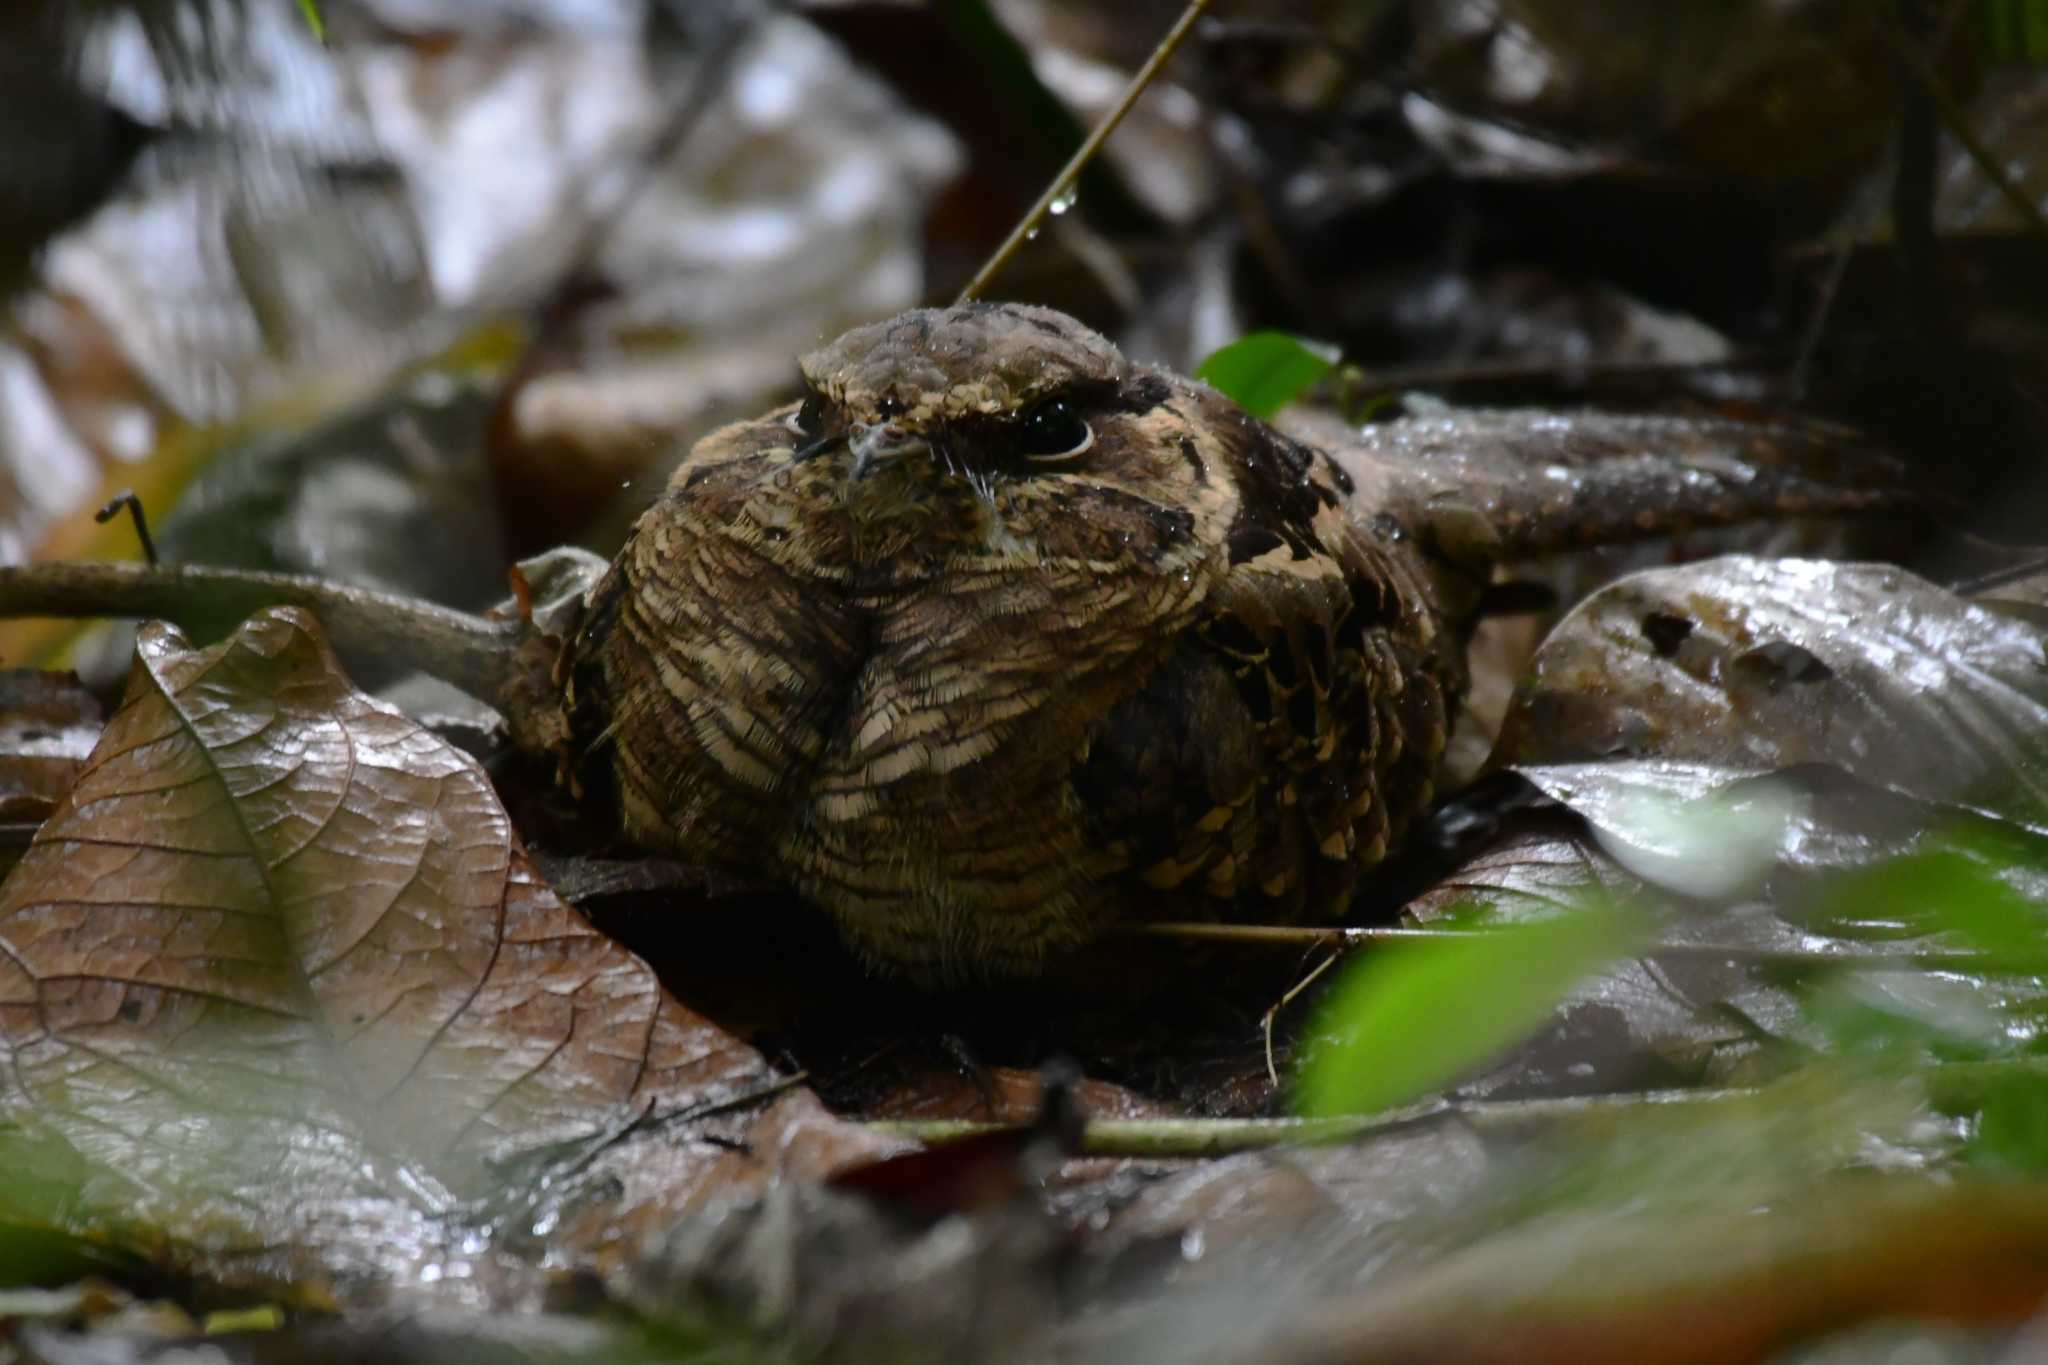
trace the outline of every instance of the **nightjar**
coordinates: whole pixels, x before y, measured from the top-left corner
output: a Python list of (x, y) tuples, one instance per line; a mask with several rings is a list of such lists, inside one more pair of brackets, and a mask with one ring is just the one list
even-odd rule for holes
[(1202, 383), (1127, 360), (1110, 342), (1063, 314), (1027, 305), (974, 305), (914, 312), (855, 330), (802, 358), (802, 401), (710, 434), (693, 449), (590, 596), (558, 669), (573, 746), (586, 769), (607, 778), (630, 837), (693, 862), (779, 880), (830, 914), (848, 945), (874, 966), (929, 986), (1033, 975), (1117, 922), (1220, 917), (1297, 922), (1339, 919), (1358, 885), (1428, 804), (1465, 679), (1463, 648), (1495, 564), (1507, 559), (1694, 524), (1860, 505), (1853, 479), (1811, 475), (1818, 444), (1792, 429), (1760, 461), (1752, 437), (1708, 457), (1657, 458), (1658, 418), (1570, 426), (1541, 467), (1492, 456), (1467, 424), (1408, 422), (1295, 438), (1257, 420)]

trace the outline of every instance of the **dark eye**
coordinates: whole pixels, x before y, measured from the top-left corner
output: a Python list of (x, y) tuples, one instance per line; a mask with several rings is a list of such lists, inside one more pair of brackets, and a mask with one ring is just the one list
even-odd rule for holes
[(822, 430), (824, 410), (823, 400), (820, 395), (813, 393), (806, 396), (799, 408), (788, 420), (789, 425), (796, 433), (809, 438), (816, 438)]
[(1018, 439), (1020, 452), (1028, 459), (1048, 462), (1073, 458), (1083, 453), (1092, 443), (1092, 430), (1064, 399), (1049, 398), (1040, 401), (1027, 411), (1020, 424)]

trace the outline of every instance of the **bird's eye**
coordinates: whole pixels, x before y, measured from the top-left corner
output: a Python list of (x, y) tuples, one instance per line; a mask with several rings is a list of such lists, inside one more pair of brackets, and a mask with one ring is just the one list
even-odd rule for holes
[(797, 434), (809, 438), (815, 438), (822, 432), (824, 413), (823, 399), (820, 395), (813, 393), (806, 396), (798, 410), (787, 419), (790, 429)]
[(1093, 436), (1090, 427), (1064, 399), (1048, 398), (1039, 402), (1026, 412), (1019, 427), (1019, 449), (1026, 458), (1036, 461), (1051, 462), (1074, 458), (1086, 451), (1092, 443)]

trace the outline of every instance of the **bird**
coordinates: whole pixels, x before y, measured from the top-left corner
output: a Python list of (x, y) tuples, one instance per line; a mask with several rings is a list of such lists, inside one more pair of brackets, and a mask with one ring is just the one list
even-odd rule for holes
[(1893, 500), (1895, 481), (1828, 465), (1841, 443), (1794, 427), (1757, 435), (1694, 422), (1678, 455), (1670, 419), (1628, 417), (1559, 426), (1538, 463), (1488, 437), (1488, 418), (1281, 430), (1196, 379), (1127, 359), (1109, 340), (1067, 315), (1035, 305), (979, 303), (912, 311), (855, 329), (800, 358), (802, 398), (699, 440), (588, 595), (555, 669), (578, 782), (607, 790), (627, 837), (650, 850), (780, 883), (830, 916), (845, 944), (875, 971), (930, 989), (1032, 979), (1125, 923), (1196, 919), (1334, 923), (1435, 797), (1446, 743), (1468, 680), (1465, 648), (1501, 562), (1696, 524), (1875, 506)]

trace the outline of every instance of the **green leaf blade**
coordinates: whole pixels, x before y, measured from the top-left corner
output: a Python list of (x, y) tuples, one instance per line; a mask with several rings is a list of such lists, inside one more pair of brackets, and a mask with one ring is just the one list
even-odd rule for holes
[(1436, 1091), (1531, 1033), (1574, 985), (1630, 951), (1643, 932), (1637, 913), (1608, 901), (1597, 901), (1549, 920), (1509, 927), (1476, 938), (1376, 952), (1351, 968), (1325, 1003), (1316, 1033), (1329, 1041), (1313, 1052), (1297, 1083), (1296, 1110), (1309, 1118), (1378, 1112)]
[(1258, 418), (1269, 419), (1309, 390), (1336, 366), (1340, 353), (1337, 348), (1275, 331), (1257, 331), (1211, 353), (1198, 368), (1195, 376), (1223, 393)]

